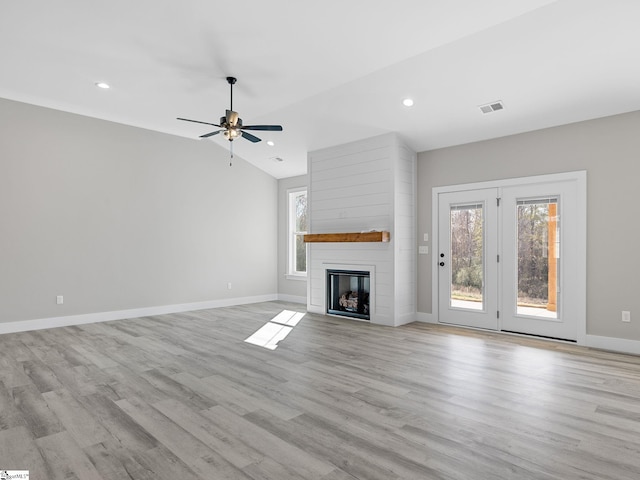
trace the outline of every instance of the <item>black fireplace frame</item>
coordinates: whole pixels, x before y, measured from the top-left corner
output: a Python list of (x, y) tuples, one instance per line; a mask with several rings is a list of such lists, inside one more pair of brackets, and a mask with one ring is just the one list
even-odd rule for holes
[[(348, 270), (334, 269), (326, 269), (326, 310), (327, 314), (347, 317), (370, 321), (371, 317), (371, 276), (369, 271)], [(335, 299), (342, 295), (339, 290), (336, 294), (337, 283), (331, 280), (341, 276), (357, 277), (357, 294), (359, 299), (364, 299), (366, 294), (366, 302), (360, 300), (358, 303), (357, 311), (351, 311), (344, 308), (333, 308)], [(365, 278), (369, 280), (369, 291), (365, 290), (364, 285)]]

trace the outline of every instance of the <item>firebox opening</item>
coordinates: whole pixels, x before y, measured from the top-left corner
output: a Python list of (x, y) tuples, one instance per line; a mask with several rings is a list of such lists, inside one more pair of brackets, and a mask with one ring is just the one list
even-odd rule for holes
[(327, 269), (327, 314), (345, 316), (365, 320), (370, 320), (370, 273), (366, 271), (338, 270), (331, 270)]

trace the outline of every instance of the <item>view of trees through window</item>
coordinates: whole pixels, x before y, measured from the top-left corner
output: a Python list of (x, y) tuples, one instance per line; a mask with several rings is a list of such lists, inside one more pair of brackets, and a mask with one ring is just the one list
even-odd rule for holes
[(472, 205), (470, 206), (452, 207), (450, 216), (451, 228), (451, 299), (474, 301), (482, 302), (483, 272), (483, 215), (482, 205)]
[[(530, 309), (545, 309), (550, 312), (556, 312), (557, 259), (559, 255), (559, 242), (556, 199), (540, 199), (527, 201), (519, 201), (516, 208), (517, 222), (517, 271), (519, 313), (535, 314), (530, 310), (526, 312), (520, 311), (520, 307), (526, 307)], [(483, 254), (484, 250), (483, 217), (482, 205), (453, 206), (450, 213), (451, 243), (451, 299), (481, 303), (483, 299)]]
[(303, 238), (307, 232), (308, 226), (307, 203), (307, 194), (305, 189), (301, 191), (291, 192), (289, 197), (290, 213), (290, 233), (291, 237), (290, 250), (290, 262), (289, 271), (293, 274), (299, 274), (306, 273), (306, 245)]
[(545, 308), (555, 312), (555, 300), (558, 248), (558, 230), (556, 210), (557, 204), (555, 199), (519, 201), (517, 206), (518, 244), (518, 306), (538, 308)]

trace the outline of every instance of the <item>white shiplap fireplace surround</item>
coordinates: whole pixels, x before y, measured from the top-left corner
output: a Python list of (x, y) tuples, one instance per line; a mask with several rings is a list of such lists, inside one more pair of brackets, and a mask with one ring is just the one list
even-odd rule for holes
[(326, 269), (369, 271), (371, 276), (370, 309), (370, 322), (395, 327), (415, 320), (417, 287), (416, 282), (416, 155), (394, 133), (312, 152), (308, 156), (308, 195), (309, 233), (364, 232), (374, 230), (390, 232), (390, 242), (358, 242), (308, 243), (308, 275), (307, 310), (314, 313), (327, 314)]

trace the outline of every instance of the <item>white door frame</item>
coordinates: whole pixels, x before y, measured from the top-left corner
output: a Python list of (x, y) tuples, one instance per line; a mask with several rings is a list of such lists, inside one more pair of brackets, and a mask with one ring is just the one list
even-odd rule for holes
[(438, 195), (441, 193), (492, 188), (501, 188), (509, 186), (519, 186), (571, 181), (576, 182), (577, 217), (576, 221), (578, 234), (577, 251), (577, 256), (580, 260), (577, 266), (578, 271), (576, 277), (580, 283), (577, 289), (580, 293), (577, 303), (578, 314), (577, 327), (577, 344), (586, 346), (586, 263), (587, 207), (587, 171), (574, 171), (562, 173), (514, 178), (440, 187), (433, 187), (432, 192), (432, 236), (434, 243), (432, 250), (432, 314), (436, 322), (439, 323), (438, 315), (439, 309), (438, 280), (438, 257), (439, 247), (437, 243), (439, 237), (438, 214)]

